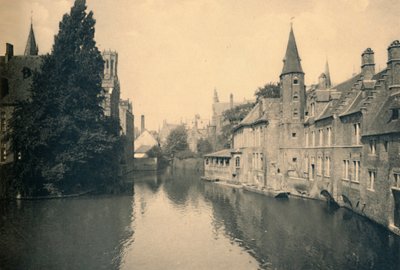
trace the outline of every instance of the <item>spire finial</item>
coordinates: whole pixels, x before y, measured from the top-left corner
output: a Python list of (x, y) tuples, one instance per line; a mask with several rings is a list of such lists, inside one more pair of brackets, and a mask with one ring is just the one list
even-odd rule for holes
[(31, 18), (30, 16), (31, 27), (33, 24), (33, 10), (31, 10)]
[(290, 27), (293, 28), (293, 20), (296, 18), (294, 16), (290, 18)]

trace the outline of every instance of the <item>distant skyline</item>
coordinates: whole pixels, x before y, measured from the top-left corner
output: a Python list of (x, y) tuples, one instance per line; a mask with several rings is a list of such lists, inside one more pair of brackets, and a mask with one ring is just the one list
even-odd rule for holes
[[(236, 101), (253, 98), (255, 89), (267, 83), (278, 81), (289, 34), (291, 17), (307, 85), (317, 82), (318, 77), (324, 70), (328, 58), (332, 82), (339, 83), (360, 70), (361, 54), (369, 46), (375, 51), (376, 71), (386, 68), (387, 47), (393, 40), (400, 39), (400, 0), (342, 0), (332, 1), (310, 0), (297, 1), (283, 0), (250, 0), (246, 1), (224, 0), (117, 0), (87, 0), (88, 9), (93, 11), (96, 22), (96, 41), (100, 50), (116, 50), (119, 55), (118, 73), (121, 84), (122, 98), (128, 98), (133, 102), (136, 126), (140, 126), (140, 115), (145, 114), (147, 128), (157, 130), (164, 120), (177, 123), (182, 119), (193, 118), (195, 114), (200, 114), (201, 118), (211, 118), (211, 109), (214, 87), (218, 92), (220, 101), (228, 101), (232, 92)], [(6, 42), (13, 43), (16, 55), (23, 54), (29, 30), (32, 10), (34, 28), (40, 54), (49, 53), (62, 15), (70, 11), (74, 0), (0, 0), (0, 54), (4, 55)]]

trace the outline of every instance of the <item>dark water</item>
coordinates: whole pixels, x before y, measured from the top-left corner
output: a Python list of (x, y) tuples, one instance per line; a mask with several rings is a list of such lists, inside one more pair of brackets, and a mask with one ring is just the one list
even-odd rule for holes
[(216, 184), (204, 183), (194, 171), (169, 171), (161, 175), (149, 175), (135, 176), (135, 187), (128, 186), (128, 193), (121, 195), (84, 197), (58, 200), (0, 203), (0, 269), (215, 269), (400, 269), (400, 239), (378, 226), (344, 209), (332, 211), (323, 202), (294, 199), (283, 201)]

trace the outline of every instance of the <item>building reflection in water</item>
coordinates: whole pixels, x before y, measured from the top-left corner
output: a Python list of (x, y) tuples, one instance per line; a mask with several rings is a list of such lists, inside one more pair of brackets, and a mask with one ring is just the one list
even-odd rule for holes
[(216, 184), (207, 184), (205, 186), (205, 196), (212, 204), (215, 221), (213, 223), (217, 231), (224, 227), (224, 232), (231, 240), (236, 242), (258, 260), (263, 268), (280, 269), (398, 269), (399, 262), (399, 238), (374, 224), (344, 209), (339, 209), (335, 211), (328, 211), (327, 206), (322, 202), (290, 198), (290, 200), (282, 201)]

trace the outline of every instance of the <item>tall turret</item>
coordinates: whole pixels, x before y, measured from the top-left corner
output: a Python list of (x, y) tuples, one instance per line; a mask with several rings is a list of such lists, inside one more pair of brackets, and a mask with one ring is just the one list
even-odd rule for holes
[(38, 47), (36, 43), (32, 22), (31, 21), (30, 29), (27, 42), (25, 49), (24, 55), (27, 56), (34, 56), (38, 55), (38, 51), (39, 51)]
[(293, 29), (291, 26), (286, 53), (283, 61), (284, 63), (281, 75), (280, 74), (281, 88), (281, 98), (283, 114), (282, 117), (283, 122), (290, 123), (297, 122), (301, 122), (304, 118), (305, 89), (304, 84), (304, 73), (301, 66), (301, 60), (298, 52)]

